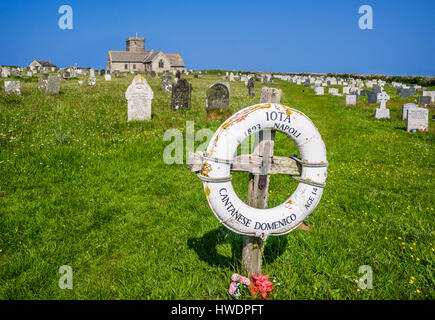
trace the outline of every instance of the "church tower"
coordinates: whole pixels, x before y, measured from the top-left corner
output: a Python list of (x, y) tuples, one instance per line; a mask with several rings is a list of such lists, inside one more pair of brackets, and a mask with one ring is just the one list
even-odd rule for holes
[(126, 40), (126, 51), (133, 52), (144, 52), (145, 50), (145, 38), (135, 37), (128, 37)]

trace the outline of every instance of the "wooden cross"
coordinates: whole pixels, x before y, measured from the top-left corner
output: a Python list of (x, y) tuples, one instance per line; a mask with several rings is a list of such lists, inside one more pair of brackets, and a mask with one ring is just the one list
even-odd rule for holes
[[(268, 208), (268, 190), (270, 175), (275, 174), (283, 174), (295, 176), (301, 176), (302, 166), (295, 160), (288, 157), (276, 156), (273, 155), (274, 150), (275, 130), (266, 129), (255, 134), (254, 149), (252, 154), (243, 154), (237, 156), (231, 166), (231, 171), (240, 172), (250, 172), (247, 203), (251, 207), (263, 209)], [(263, 240), (258, 237), (245, 235), (243, 238), (242, 263), (249, 276), (261, 274), (262, 260), (264, 245)], [(188, 166), (189, 170), (196, 172), (200, 171), (202, 166), (201, 157), (197, 154), (189, 153)], [(297, 228), (308, 231), (310, 227), (302, 223)]]

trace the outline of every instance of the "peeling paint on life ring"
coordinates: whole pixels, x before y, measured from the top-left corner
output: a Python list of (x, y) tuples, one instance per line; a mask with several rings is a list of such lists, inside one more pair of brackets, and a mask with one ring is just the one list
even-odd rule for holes
[[(283, 132), (294, 141), (299, 151), (302, 163), (327, 163), (325, 145), (317, 129), (308, 117), (298, 110), (279, 104), (259, 104), (242, 109), (227, 120), (218, 129), (213, 136), (207, 149), (208, 156), (206, 170), (199, 174), (208, 178), (203, 183), (209, 205), (218, 220), (229, 229), (240, 234), (266, 237), (270, 235), (283, 235), (293, 230), (315, 209), (321, 198), (324, 188), (316, 185), (324, 185), (327, 177), (327, 166), (302, 166), (301, 180), (293, 194), (283, 203), (274, 208), (260, 209), (250, 207), (237, 196), (230, 181), (222, 182), (222, 178), (230, 176), (231, 162), (235, 157), (238, 145), (248, 136), (257, 133), (251, 128), (258, 128), (258, 130), (271, 129)], [(306, 183), (302, 181), (314, 182), (316, 184)]]

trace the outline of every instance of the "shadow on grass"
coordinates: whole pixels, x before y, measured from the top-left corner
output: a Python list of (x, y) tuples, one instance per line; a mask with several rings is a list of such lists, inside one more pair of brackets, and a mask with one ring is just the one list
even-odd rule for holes
[[(207, 262), (209, 265), (233, 269), (238, 269), (241, 267), (243, 243), (243, 236), (232, 232), (224, 227), (222, 226), (205, 234), (199, 238), (192, 238), (188, 240), (188, 246), (195, 251), (201, 260)], [(282, 254), (283, 254), (287, 247), (287, 236), (283, 236), (279, 237), (269, 237), (264, 249), (264, 258), (263, 263), (272, 263)], [(218, 254), (217, 245), (230, 244), (231, 248), (231, 257), (225, 256), (219, 253)]]

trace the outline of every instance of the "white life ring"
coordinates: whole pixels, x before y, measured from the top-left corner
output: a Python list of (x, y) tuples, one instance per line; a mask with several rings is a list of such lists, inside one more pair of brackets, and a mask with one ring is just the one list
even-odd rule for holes
[[(221, 223), (231, 230), (237, 233), (265, 238), (270, 235), (283, 235), (293, 230), (316, 208), (322, 195), (327, 176), (327, 169), (326, 148), (317, 129), (308, 117), (298, 110), (279, 104), (264, 103), (251, 106), (243, 109), (233, 115), (220, 126), (211, 139), (202, 162), (202, 166), (198, 175), (203, 181), (204, 190), (209, 204), (214, 214)], [(260, 209), (250, 207), (237, 196), (232, 186), (230, 173), (231, 165), (235, 158), (238, 145), (250, 135), (265, 129), (271, 129), (280, 131), (288, 135), (295, 143), (300, 153), (302, 172), (299, 179), (300, 183), (293, 194), (282, 204), (274, 208)]]

